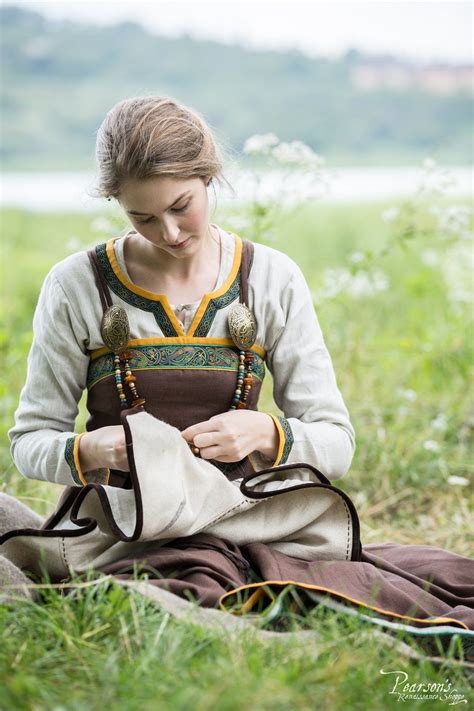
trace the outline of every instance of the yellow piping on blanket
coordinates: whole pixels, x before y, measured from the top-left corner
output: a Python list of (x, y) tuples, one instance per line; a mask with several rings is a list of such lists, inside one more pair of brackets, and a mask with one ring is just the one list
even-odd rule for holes
[[(255, 591), (242, 606), (241, 611), (233, 614), (246, 614), (254, 603), (260, 598), (262, 593), (259, 589), (266, 585), (285, 585), (292, 584), (303, 588), (328, 592), (354, 603), (367, 608), (372, 609), (379, 613), (426, 624), (443, 624), (447, 622), (453, 622), (463, 627), (469, 631), (469, 627), (462, 621), (447, 617), (439, 617), (428, 619), (417, 618), (376, 607), (352, 598), (334, 590), (320, 586), (302, 583), (290, 580), (278, 581), (267, 580), (260, 583), (253, 583), (241, 586), (229, 591), (220, 597), (219, 602), (221, 609), (226, 610), (223, 600), (227, 597), (242, 590), (257, 588)], [(260, 591), (260, 596), (255, 594)]]

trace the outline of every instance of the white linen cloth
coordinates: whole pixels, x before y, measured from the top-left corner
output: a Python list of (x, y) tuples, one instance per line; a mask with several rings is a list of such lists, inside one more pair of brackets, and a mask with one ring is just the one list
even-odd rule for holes
[[(258, 474), (251, 490), (265, 492), (275, 490), (273, 479), (285, 479), (285, 487), (276, 494), (257, 499), (244, 495), (236, 482), (230, 482), (220, 470), (210, 462), (194, 457), (178, 430), (143, 411), (128, 415), (126, 425), (129, 429), (137, 480), (130, 490), (96, 484), (89, 485), (78, 493), (82, 499), (74, 517), (68, 509), (54, 528), (58, 535), (14, 535), (0, 544), (0, 553), (21, 569), (40, 574), (44, 568), (54, 578), (67, 577), (72, 570), (79, 573), (127, 557), (145, 555), (148, 544), (155, 547), (175, 539), (203, 532), (231, 540), (238, 545), (259, 541), (288, 555), (306, 560), (351, 560), (354, 521), (345, 500), (336, 488), (323, 483), (316, 475), (297, 467), (268, 474)], [(92, 530), (84, 531), (91, 521), (97, 522)], [(305, 480), (305, 488), (290, 489)], [(100, 495), (105, 495), (108, 505), (104, 507)]]

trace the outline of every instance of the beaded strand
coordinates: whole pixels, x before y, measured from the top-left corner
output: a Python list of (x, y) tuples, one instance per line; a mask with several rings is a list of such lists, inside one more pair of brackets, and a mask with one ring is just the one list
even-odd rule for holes
[(126, 351), (120, 354), (114, 354), (115, 380), (120, 400), (121, 409), (125, 409), (129, 407), (122, 380), (122, 374), (121, 363), (124, 362), (125, 377), (124, 379), (130, 390), (132, 395), (132, 407), (141, 406), (145, 404), (146, 400), (138, 395), (135, 383), (137, 378), (133, 374), (129, 364), (130, 353)]
[(253, 382), (251, 374), (253, 363), (253, 353), (250, 351), (239, 350), (239, 362), (236, 388), (230, 409), (228, 410), (243, 409), (247, 407), (247, 401)]
[[(129, 363), (130, 353), (126, 351), (120, 354), (114, 353), (114, 361), (115, 381), (120, 400), (121, 409), (125, 409), (129, 407), (127, 397), (124, 391), (123, 379), (128, 386), (132, 395), (132, 407), (144, 405), (146, 400), (140, 397), (136, 388), (136, 377), (133, 373)], [(229, 410), (244, 409), (247, 407), (247, 401), (253, 384), (252, 371), (254, 356), (251, 351), (239, 350), (239, 363), (237, 373), (237, 380), (236, 389)], [(122, 362), (126, 377), (122, 378)]]

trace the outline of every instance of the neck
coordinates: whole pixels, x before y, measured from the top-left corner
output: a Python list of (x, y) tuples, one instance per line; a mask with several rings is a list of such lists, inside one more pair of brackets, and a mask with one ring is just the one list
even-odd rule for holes
[(217, 228), (210, 226), (204, 239), (200, 240), (197, 251), (188, 257), (176, 258), (160, 250), (159, 254), (154, 246), (140, 237), (143, 259), (152, 271), (165, 283), (168, 277), (170, 280), (191, 281), (199, 273), (205, 272), (215, 260), (219, 261), (220, 255), (220, 241)]

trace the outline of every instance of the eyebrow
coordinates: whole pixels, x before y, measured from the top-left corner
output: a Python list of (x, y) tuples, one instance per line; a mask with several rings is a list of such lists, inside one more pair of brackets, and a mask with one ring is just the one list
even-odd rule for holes
[[(183, 192), (171, 205), (169, 205), (167, 209), (168, 209), (172, 207), (178, 202), (185, 196), (189, 194), (190, 194), (190, 190)], [(127, 210), (128, 215), (129, 214), (136, 215), (142, 215), (140, 216), (147, 215), (151, 215), (151, 213), (144, 213), (135, 211)]]

